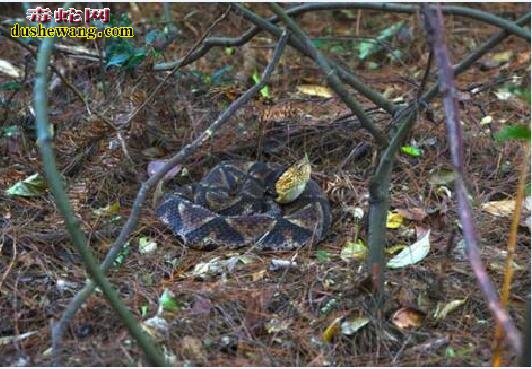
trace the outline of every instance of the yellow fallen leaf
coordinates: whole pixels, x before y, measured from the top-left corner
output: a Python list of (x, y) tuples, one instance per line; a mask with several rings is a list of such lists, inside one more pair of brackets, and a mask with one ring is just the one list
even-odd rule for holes
[(326, 98), (330, 98), (334, 95), (331, 89), (327, 87), (316, 85), (302, 85), (296, 87), (298, 93), (309, 96), (316, 96)]
[(492, 60), (500, 64), (506, 63), (506, 62), (510, 61), (514, 54), (513, 51), (505, 51), (507, 52), (502, 52), (494, 54), (493, 53)]
[(392, 229), (396, 229), (400, 227), (402, 225), (403, 221), (403, 217), (400, 213), (396, 212), (392, 212), (388, 211), (387, 215), (386, 224), (386, 228)]
[(117, 214), (121, 209), (121, 207), (119, 201), (115, 201), (115, 202), (108, 204), (104, 207), (103, 208), (95, 209), (94, 211), (97, 215), (104, 216), (109, 216)]
[(490, 115), (489, 115), (482, 117), (480, 123), (482, 125), (486, 125), (492, 123), (493, 119)]
[(485, 203), (481, 205), (481, 209), (489, 213), (498, 217), (510, 217), (514, 210), (515, 206), (515, 200), (503, 200), (501, 201), (493, 201)]
[(251, 277), (252, 279), (252, 281), (258, 281), (263, 279), (265, 274), (266, 270), (259, 270), (261, 271), (253, 272)]
[(434, 318), (437, 320), (441, 320), (443, 319), (450, 313), (460, 306), (464, 304), (467, 299), (468, 298), (463, 298), (465, 299), (459, 299), (453, 300), (445, 305), (440, 311), (440, 305), (437, 306), (436, 311), (434, 314)]
[(368, 251), (367, 246), (364, 245), (363, 241), (359, 239), (357, 242), (348, 242), (342, 249), (340, 254), (340, 258), (344, 261), (348, 262), (352, 260), (360, 261), (365, 259), (367, 255)]
[(456, 173), (452, 169), (444, 168), (437, 168), (429, 171), (430, 174), (428, 178), (428, 183), (434, 186), (444, 185), (445, 186), (449, 185), (453, 183), (456, 177)]
[[(488, 265), (488, 269), (492, 271), (504, 272), (505, 268), (505, 261), (502, 261), (498, 262), (490, 262)], [(512, 269), (515, 271), (520, 271), (525, 270), (523, 269), (525, 268), (518, 264), (514, 261), (512, 261)]]
[(385, 248), (385, 254), (392, 255), (393, 255), (407, 247), (407, 245), (401, 244), (397, 244), (399, 245), (395, 245), (388, 247)]
[(322, 340), (325, 342), (331, 342), (334, 336), (335, 336), (340, 332), (341, 322), (341, 317), (338, 317), (326, 328), (322, 335)]

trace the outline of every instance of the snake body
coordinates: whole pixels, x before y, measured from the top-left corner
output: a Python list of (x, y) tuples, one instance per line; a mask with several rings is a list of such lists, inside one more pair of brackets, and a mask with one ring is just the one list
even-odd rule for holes
[(310, 178), (303, 193), (294, 201), (287, 204), (278, 204), (272, 191), (278, 178), (283, 172), (284, 168), (280, 164), (257, 161), (242, 161), (232, 160), (222, 162), (212, 169), (197, 184), (180, 187), (174, 191), (165, 195), (156, 210), (157, 217), (171, 229), (175, 234), (183, 239), (185, 245), (201, 249), (210, 250), (220, 246), (232, 247), (253, 246), (265, 251), (270, 250), (276, 251), (291, 250), (317, 243), (323, 239), (331, 224), (331, 215), (329, 202), (318, 184)]

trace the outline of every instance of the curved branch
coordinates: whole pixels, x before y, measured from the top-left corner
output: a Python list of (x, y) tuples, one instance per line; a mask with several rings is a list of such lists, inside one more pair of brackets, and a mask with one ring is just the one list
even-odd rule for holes
[(444, 28), (443, 15), (439, 7), (435, 8), (423, 5), (423, 11), (425, 15), (425, 27), (427, 31), (427, 40), (434, 52), (435, 61), (438, 68), (438, 78), (441, 91), (443, 95), (443, 106), (448, 135), (452, 163), (456, 174), (455, 185), (455, 190), (458, 206), (458, 211), (463, 234), (470, 263), (481, 290), (487, 301), (488, 305), (498, 324), (503, 326), (509, 343), (519, 355), (522, 350), (522, 344), (519, 332), (501, 303), (495, 287), (491, 282), (481, 259), (478, 245), (479, 241), (465, 184), (465, 167), (463, 157), (463, 139), (459, 115), (460, 111), (455, 96), (454, 72), (451, 64), (445, 39), (443, 33)]
[(383, 147), (386, 143), (386, 139), (382, 133), (377, 128), (367, 115), (362, 107), (349, 93), (343, 86), (335, 70), (333, 70), (328, 62), (323, 56), (312, 44), (310, 40), (294, 21), (289, 17), (279, 5), (271, 2), (270, 6), (273, 11), (286, 23), (289, 28), (303, 44), (304, 47), (319, 67), (326, 78), (330, 87), (339, 95), (342, 100), (352, 111), (357, 117), (364, 128), (370, 132), (378, 143)]
[[(469, 68), (469, 67), (511, 34), (507, 31), (503, 30), (489, 38), (486, 42), (466, 56), (465, 58), (453, 67), (454, 76), (456, 76)], [(437, 84), (423, 95), (423, 100), (428, 101), (436, 96), (439, 88), (439, 84)], [(518, 19), (515, 23), (517, 26), (528, 24), (531, 18), (531, 13), (529, 12)]]
[[(417, 5), (404, 4), (398, 3), (366, 3), (362, 2), (344, 3), (310, 3), (294, 7), (286, 11), (291, 15), (300, 14), (311, 11), (351, 9), (357, 9), (376, 10), (392, 12), (407, 13), (416, 13), (419, 9)], [(488, 12), (476, 9), (458, 6), (448, 5), (443, 5), (441, 11), (445, 14), (463, 16), (490, 24), (505, 30), (512, 34), (530, 41), (531, 37), (530, 31), (517, 25), (512, 21), (494, 15)]]
[[(369, 183), (370, 201), (368, 216), (368, 246), (371, 251), (368, 257), (368, 264), (376, 294), (376, 305), (380, 306), (383, 298), (382, 294), (384, 279), (383, 271), (379, 266), (384, 265), (385, 225), (386, 213), (389, 208), (389, 186), (394, 165), (393, 159), (398, 151), (401, 143), (412, 128), (416, 118), (418, 103), (427, 104), (438, 94), (438, 84), (436, 84), (417, 101), (413, 102), (403, 110), (398, 113), (392, 125), (396, 129), (391, 135), (388, 147), (381, 153), (379, 163)], [(455, 76), (465, 71), (476, 61), (507, 37), (509, 33), (503, 30), (491, 37), (483, 44), (474, 50), (455, 66), (454, 71)], [(515, 21), (517, 25), (524, 24), (530, 21), (530, 13)]]
[[(339, 3), (330, 2), (326, 3), (309, 3), (293, 7), (285, 10), (287, 14), (292, 16), (301, 14), (311, 11), (318, 11), (348, 9), (360, 9), (389, 11), (407, 13), (414, 13), (419, 10), (415, 5), (392, 3)], [(180, 67), (196, 60), (207, 53), (212, 47), (219, 46), (241, 46), (248, 42), (261, 31), (261, 27), (254, 26), (239, 37), (235, 38), (223, 37), (212, 37), (205, 40), (201, 48), (187, 58), (179, 61), (166, 63), (159, 63), (154, 66), (154, 71), (163, 71), (170, 70), (178, 65)], [(530, 40), (530, 31), (528, 31), (519, 24), (480, 10), (456, 6), (443, 6), (442, 11), (446, 14), (450, 14), (468, 17), (494, 25), (503, 29), (517, 36)], [(271, 23), (276, 23), (280, 20), (276, 15), (266, 20)], [(341, 70), (339, 70), (340, 76), (344, 80)]]
[(73, 243), (78, 250), (88, 273), (100, 288), (108, 301), (143, 351), (151, 364), (162, 366), (167, 364), (164, 357), (154, 344), (149, 336), (143, 331), (134, 317), (122, 302), (117, 292), (107, 280), (99, 267), (95, 257), (87, 246), (87, 239), (79, 227), (79, 223), (74, 214), (62, 185), (61, 176), (57, 169), (48, 122), (47, 90), (48, 84), (47, 71), (53, 47), (54, 38), (46, 38), (42, 41), (37, 54), (35, 88), (34, 86), (34, 104), (37, 134), (38, 138), (37, 142), (40, 149), (45, 175), (50, 189), (54, 197), (56, 205), (63, 216), (68, 231)]
[[(189, 64), (207, 53), (212, 47), (233, 46), (241, 46), (248, 42), (261, 31), (265, 30), (279, 38), (282, 31), (271, 22), (277, 22), (277, 17), (272, 17), (267, 20), (260, 17), (240, 4), (234, 4), (234, 6), (243, 16), (255, 25), (239, 37), (235, 38), (221, 37), (214, 37), (206, 38), (199, 49), (175, 62), (163, 63), (155, 64), (154, 71), (166, 71)], [(346, 69), (332, 61), (324, 57), (324, 58), (337, 73), (341, 79), (370, 100), (376, 105), (392, 115), (396, 112), (397, 107), (381, 94), (364, 83), (353, 74)], [(305, 55), (311, 57), (303, 45), (291, 36), (289, 43)], [(286, 14), (290, 14), (290, 9), (288, 9)]]

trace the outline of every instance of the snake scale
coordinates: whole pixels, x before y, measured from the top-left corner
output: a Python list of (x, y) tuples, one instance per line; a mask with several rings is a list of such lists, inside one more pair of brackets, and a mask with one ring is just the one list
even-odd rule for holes
[(234, 248), (245, 246), (253, 246), (264, 251), (285, 251), (316, 244), (324, 238), (331, 225), (331, 214), (329, 202), (318, 184), (311, 179), (307, 183), (304, 192), (292, 202), (285, 204), (277, 203), (272, 189), (285, 168), (278, 164), (269, 162), (229, 160), (221, 162), (207, 173), (198, 183), (180, 187), (164, 196), (156, 210), (157, 217), (177, 235), (183, 239), (184, 245), (205, 250), (210, 250), (222, 246)]

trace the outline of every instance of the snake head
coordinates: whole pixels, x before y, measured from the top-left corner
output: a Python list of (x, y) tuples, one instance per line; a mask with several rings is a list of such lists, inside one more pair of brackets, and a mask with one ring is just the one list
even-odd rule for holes
[(296, 200), (299, 195), (304, 192), (306, 185), (310, 179), (311, 173), (311, 165), (308, 159), (307, 154), (305, 157), (297, 162), (286, 170), (278, 179), (275, 186), (278, 197), (277, 195), (276, 201), (279, 203), (288, 203)]

